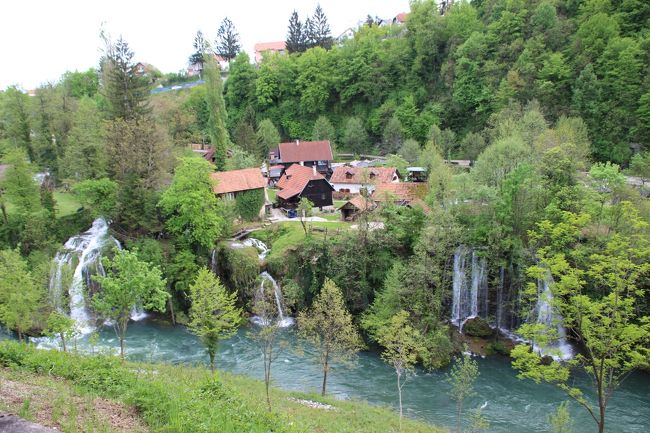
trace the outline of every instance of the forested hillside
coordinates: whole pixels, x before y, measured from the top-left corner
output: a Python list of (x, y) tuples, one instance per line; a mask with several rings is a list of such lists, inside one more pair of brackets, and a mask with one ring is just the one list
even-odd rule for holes
[[(256, 70), (242, 54), (232, 65), (226, 91), (230, 126), (233, 132), (244, 122), (271, 118), (285, 138), (306, 138), (314, 135), (314, 123), (321, 114), (327, 116), (336, 129), (337, 142), (351, 152), (371, 151), (378, 147), (385, 152), (397, 152), (398, 143), (384, 139), (396, 134), (425, 143), (432, 125), (437, 125), (445, 134), (443, 154), (458, 158), (475, 158), (484, 143), (477, 135), (490, 121), (490, 116), (514, 101), (524, 105), (533, 100), (538, 101), (545, 116), (552, 122), (564, 116), (580, 116), (588, 126), (594, 159), (626, 162), (630, 155), (630, 147), (647, 147), (650, 139), (650, 83), (647, 76), (650, 59), (650, 4), (640, 0), (609, 1), (605, 0), (480, 0), (457, 3), (442, 16), (434, 1), (414, 1), (405, 26), (378, 27), (366, 24), (349, 40), (329, 50), (313, 48), (299, 55), (270, 57)], [(359, 118), (370, 138), (354, 148), (346, 148), (346, 134), (352, 117)]]

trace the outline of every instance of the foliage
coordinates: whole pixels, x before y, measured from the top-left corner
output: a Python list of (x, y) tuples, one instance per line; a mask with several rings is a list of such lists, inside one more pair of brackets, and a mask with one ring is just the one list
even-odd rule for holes
[(73, 125), (68, 137), (68, 145), (65, 151), (61, 169), (63, 176), (76, 180), (95, 179), (103, 177), (106, 172), (106, 158), (102, 133), (103, 129), (101, 114), (95, 101), (85, 96), (80, 101), (72, 121)]
[(344, 148), (345, 149), (354, 153), (358, 154), (366, 151), (368, 139), (367, 133), (360, 120), (356, 117), (352, 117), (347, 121), (341, 141)]
[(219, 203), (213, 191), (213, 182), (210, 177), (212, 170), (211, 164), (201, 158), (191, 157), (182, 157), (176, 169), (172, 184), (161, 196), (159, 205), (166, 217), (166, 226), (170, 233), (178, 237), (187, 237), (190, 242), (205, 249), (210, 249), (218, 238), (225, 234), (226, 223), (219, 207)]
[(397, 378), (397, 385), (399, 400), (399, 406), (400, 420), (402, 417), (402, 389), (406, 380), (402, 381), (402, 376), (413, 370), (418, 357), (422, 355), (425, 350), (421, 342), (421, 338), (420, 333), (409, 325), (409, 315), (406, 311), (402, 310), (389, 319), (388, 323), (378, 330), (378, 341), (384, 348), (380, 356), (394, 368)]
[(463, 324), (463, 333), (469, 336), (477, 337), (481, 337), (483, 338), (492, 335), (493, 331), (485, 320), (479, 317), (475, 318), (469, 319)]
[(90, 208), (95, 215), (101, 215), (110, 219), (113, 216), (117, 206), (117, 193), (118, 187), (117, 183), (107, 178), (102, 178), (95, 180), (90, 179), (78, 183), (74, 185), (73, 190), (79, 201), (82, 205)]
[(323, 370), (323, 382), (321, 394), (325, 395), (327, 377), (331, 362), (344, 360), (350, 357), (363, 347), (361, 338), (352, 321), (352, 317), (345, 306), (341, 291), (331, 280), (326, 279), (321, 291), (315, 299), (310, 309), (301, 313), (298, 317), (299, 334), (313, 345), (317, 349), (319, 361)]
[(75, 337), (77, 333), (74, 320), (73, 320), (64, 314), (54, 311), (48, 316), (46, 328), (44, 331), (45, 334), (51, 337), (59, 338), (61, 342), (62, 351), (66, 352), (67, 348), (66, 343)]
[(251, 221), (259, 218), (261, 208), (264, 206), (265, 198), (264, 189), (257, 189), (255, 190), (249, 190), (238, 193), (235, 199), (235, 206), (237, 214), (245, 221)]
[(2, 184), (4, 194), (13, 204), (19, 213), (26, 216), (41, 211), (40, 195), (38, 186), (34, 180), (34, 175), (32, 167), (23, 151), (16, 150), (5, 156), (4, 161), (8, 166)]
[(18, 334), (19, 340), (23, 341), (25, 335), (32, 327), (35, 322), (37, 313), (40, 307), (43, 294), (28, 269), (27, 264), (17, 251), (11, 250), (1, 250), (0, 255), (0, 322), (8, 329), (13, 330)]
[(549, 424), (551, 433), (572, 433), (572, 422), (570, 414), (568, 408), (568, 401), (560, 403), (558, 407), (556, 412), (552, 414), (549, 414), (548, 419)]
[(103, 263), (107, 276), (96, 275), (92, 278), (101, 285), (102, 290), (93, 296), (92, 301), (94, 308), (103, 319), (112, 321), (116, 334), (120, 341), (120, 353), (123, 360), (125, 353), (124, 343), (128, 324), (132, 310), (138, 306), (150, 310), (163, 311), (168, 295), (165, 289), (165, 281), (159, 268), (153, 267), (138, 258), (137, 252), (119, 250), (112, 259), (104, 258)]
[(217, 277), (209, 269), (203, 268), (199, 272), (194, 283), (189, 287), (191, 303), (189, 329), (201, 339), (210, 358), (210, 368), (214, 373), (214, 363), (218, 342), (233, 335), (242, 321), (242, 311), (236, 307), (236, 293), (228, 293)]
[(451, 386), (451, 390), (450, 394), (452, 399), (456, 401), (457, 432), (462, 433), (462, 414), (463, 404), (466, 399), (474, 395), (473, 386), (475, 381), (479, 374), (477, 362), (471, 358), (470, 354), (463, 354), (462, 358), (457, 358), (448, 375), (448, 381)]
[(258, 155), (266, 159), (269, 151), (274, 148), (280, 143), (281, 139), (279, 132), (273, 123), (270, 119), (264, 119), (259, 123), (256, 135), (256, 139), (258, 151)]

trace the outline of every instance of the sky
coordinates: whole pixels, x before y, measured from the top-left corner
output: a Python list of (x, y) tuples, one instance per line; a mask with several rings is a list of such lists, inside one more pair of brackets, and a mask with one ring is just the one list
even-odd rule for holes
[(192, 43), (197, 30), (201, 29), (210, 41), (214, 41), (220, 23), (226, 15), (233, 21), (240, 35), (242, 47), (253, 58), (254, 43), (285, 40), (288, 22), (293, 9), (298, 12), (302, 21), (314, 11), (319, 2), (329, 20), (333, 36), (337, 36), (350, 27), (354, 27), (369, 14), (385, 18), (392, 18), (400, 12), (408, 11), (409, 0), (272, 0), (267, 1), (233, 0), (192, 1), (88, 0), (11, 0), (2, 2), (0, 9), (0, 90), (15, 84), (27, 91), (47, 82), (55, 82), (67, 70), (84, 70), (97, 66), (101, 53), (100, 28), (105, 28), (115, 41), (121, 34), (135, 53), (135, 60), (152, 64), (164, 73), (184, 70), (187, 66), (187, 59), (192, 52)]

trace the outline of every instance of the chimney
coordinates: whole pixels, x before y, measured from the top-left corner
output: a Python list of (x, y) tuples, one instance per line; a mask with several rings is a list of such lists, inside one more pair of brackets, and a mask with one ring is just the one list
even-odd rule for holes
[(316, 176), (317, 174), (317, 172), (316, 165), (313, 165), (312, 167), (313, 171), (313, 175)]

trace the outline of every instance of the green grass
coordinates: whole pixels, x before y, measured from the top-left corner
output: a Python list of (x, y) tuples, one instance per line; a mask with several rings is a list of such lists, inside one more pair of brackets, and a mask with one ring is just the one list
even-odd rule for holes
[[(265, 242), (272, 249), (267, 258), (267, 260), (271, 261), (282, 257), (288, 249), (303, 242), (306, 236), (298, 218), (293, 221), (287, 221), (274, 224), (267, 228), (255, 231), (253, 236)], [(310, 236), (318, 239), (322, 239), (327, 235), (328, 237), (335, 236), (344, 231), (350, 229), (350, 224), (342, 221), (341, 222), (339, 216), (330, 222), (308, 222), (307, 224), (311, 229)]]
[(277, 191), (277, 189), (267, 188), (267, 192), (269, 201), (272, 203), (274, 203), (276, 199)]
[(73, 194), (69, 192), (55, 191), (53, 195), (56, 202), (56, 213), (57, 217), (61, 217), (73, 214), (81, 207), (81, 205)]
[[(0, 342), (0, 366), (25, 374), (35, 374), (64, 380), (78, 391), (117, 400), (134, 407), (152, 432), (180, 433), (237, 432), (265, 433), (330, 432), (334, 433), (399, 432), (399, 418), (392, 409), (369, 405), (358, 401), (341, 401), (316, 395), (287, 392), (273, 387), (271, 391), (272, 411), (267, 411), (263, 382), (222, 372), (213, 377), (205, 368), (161, 364), (121, 363), (117, 358), (106, 356), (82, 356), (38, 349), (15, 342)], [(429, 433), (441, 431), (421, 422), (404, 419), (401, 433)], [(290, 397), (310, 400), (334, 406), (332, 410), (313, 408), (289, 399)]]
[[(54, 191), (53, 196), (55, 200), (56, 204), (56, 218), (67, 216), (75, 213), (82, 206), (77, 200), (73, 193), (69, 192), (58, 191)], [(10, 215), (15, 211), (15, 207), (12, 202), (7, 201), (6, 206), (7, 214)]]

